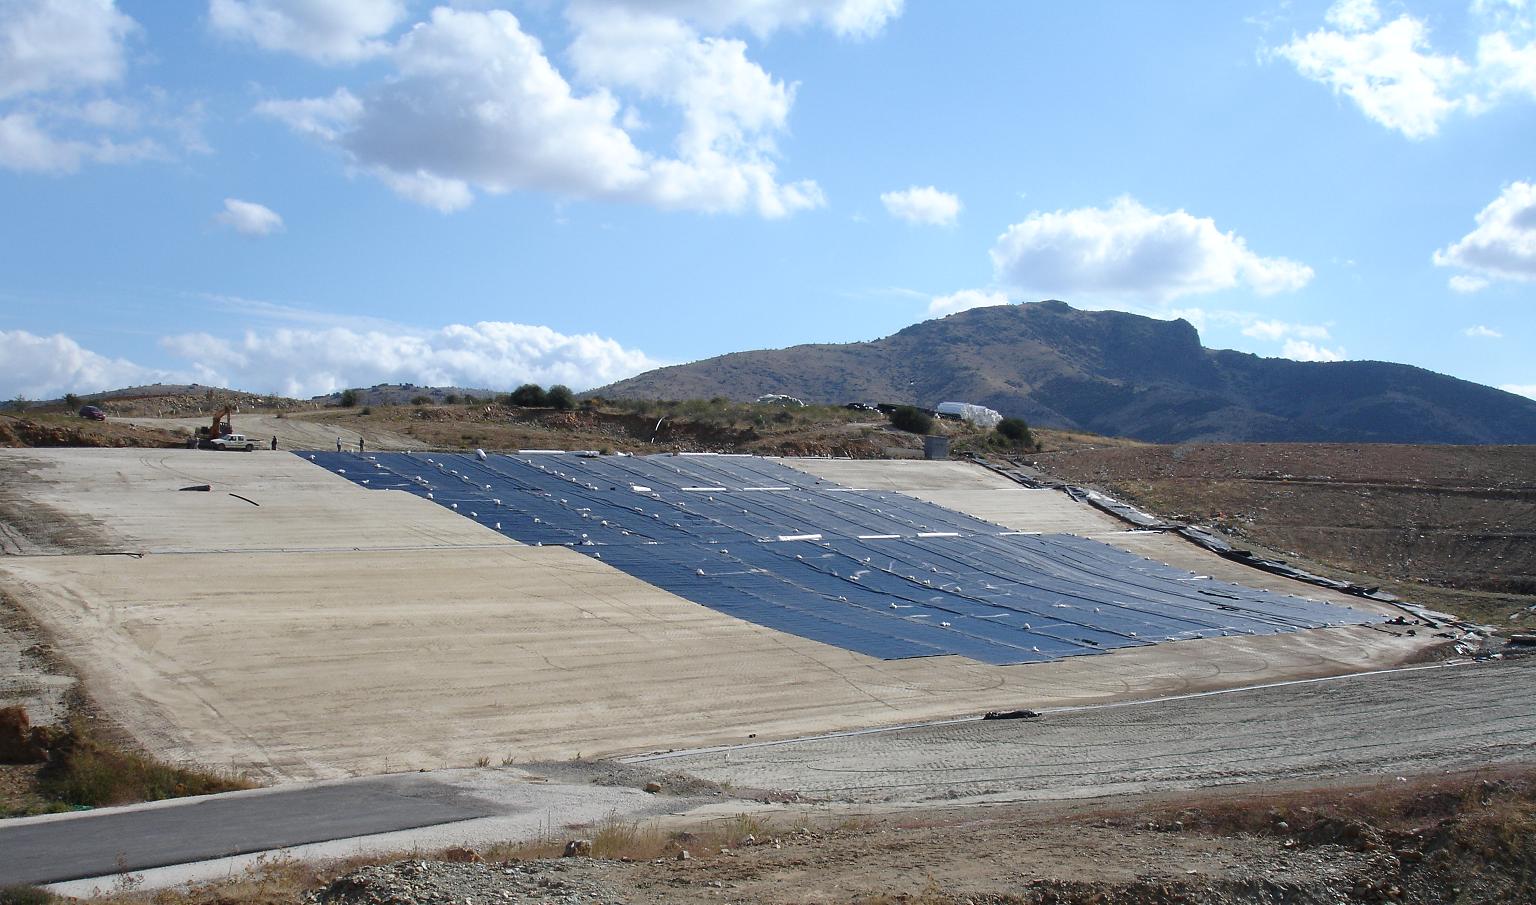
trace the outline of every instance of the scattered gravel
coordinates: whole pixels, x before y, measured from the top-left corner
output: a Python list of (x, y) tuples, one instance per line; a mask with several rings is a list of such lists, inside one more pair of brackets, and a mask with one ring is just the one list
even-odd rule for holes
[(625, 905), (626, 899), (593, 875), (603, 869), (602, 864), (583, 860), (544, 860), (498, 864), (410, 860), (360, 868), (334, 880), (328, 886), (307, 896), (304, 905), (525, 905), (577, 905)]

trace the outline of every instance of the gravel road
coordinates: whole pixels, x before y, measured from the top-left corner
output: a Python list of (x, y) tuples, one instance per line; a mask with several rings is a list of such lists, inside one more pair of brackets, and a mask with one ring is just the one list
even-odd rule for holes
[(902, 803), (964, 798), (1015, 800), (1065, 799), (1248, 782), (1358, 774), (1394, 774), (1532, 760), (1536, 753), (1536, 657), (1362, 676), (1150, 703), (1048, 712), (1035, 720), (971, 721), (904, 730), (790, 742), (666, 757), (666, 768), (739, 787), (779, 790), (818, 799)]

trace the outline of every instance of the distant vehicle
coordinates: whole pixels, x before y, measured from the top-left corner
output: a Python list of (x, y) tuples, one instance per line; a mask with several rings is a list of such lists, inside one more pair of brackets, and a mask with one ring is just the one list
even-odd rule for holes
[(208, 444), (217, 450), (242, 449), (249, 452), (254, 450), (254, 443), (242, 434), (230, 433), (213, 440)]
[(84, 405), (79, 409), (78, 414), (81, 417), (96, 421), (103, 421), (107, 420), (107, 415), (103, 410), (93, 405)]

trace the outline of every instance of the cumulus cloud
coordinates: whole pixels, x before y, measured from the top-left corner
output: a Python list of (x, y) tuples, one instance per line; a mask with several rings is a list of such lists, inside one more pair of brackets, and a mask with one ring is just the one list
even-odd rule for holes
[(125, 70), (125, 40), (138, 29), (135, 21), (115, 8), (113, 0), (0, 0), (0, 99), (30, 94), (71, 90), (117, 82)]
[(1289, 339), (1283, 344), (1281, 352), (1282, 357), (1305, 362), (1331, 362), (1344, 360), (1346, 356), (1345, 350), (1341, 348), (1335, 350), (1323, 347), (1306, 340), (1298, 339)]
[[(140, 31), (134, 20), (118, 10), (113, 0), (0, 0), (0, 169), (54, 175), (72, 173), (88, 163), (121, 163), (169, 157), (161, 138), (192, 151), (205, 150), (199, 128), (199, 107), (173, 112), (164, 92), (153, 91), (140, 102), (125, 102), (106, 93), (118, 89), (128, 65), (128, 40)], [(146, 129), (161, 133), (157, 138), (142, 134)]]
[(737, 210), (749, 203), (768, 217), (821, 204), (820, 190), (812, 183), (777, 185), (771, 156), (775, 150), (773, 135), (785, 127), (796, 89), (776, 79), (747, 57), (747, 45), (739, 40), (703, 36), (681, 20), (623, 9), (621, 4), (588, 4), (573, 5), (569, 16), (579, 32), (568, 51), (579, 78), (600, 88), (633, 91), (641, 98), (659, 100), (682, 111), (683, 125), (674, 143), (678, 159), (654, 164), (646, 192), (659, 205), (704, 210)]
[(384, 53), (389, 45), (381, 39), (405, 18), (406, 8), (402, 0), (209, 0), (208, 21), (217, 32), (251, 42), (266, 50), (292, 53), (325, 63), (347, 63)]
[(962, 290), (951, 294), (932, 298), (928, 307), (928, 315), (935, 317), (942, 316), (973, 308), (1010, 304), (1005, 293), (980, 290)]
[(24, 396), (29, 399), (56, 398), (66, 393), (88, 393), (119, 387), (174, 379), (172, 372), (142, 367), (124, 359), (110, 358), (86, 349), (64, 334), (41, 336), (19, 330), (0, 332), (0, 393), (9, 398)]
[(150, 382), (197, 382), (302, 397), (384, 382), (511, 388), (525, 382), (561, 383), (583, 390), (661, 365), (642, 352), (593, 334), (565, 335), (547, 327), (505, 322), (481, 322), (470, 325), (451, 324), (435, 330), (418, 331), (396, 325), (378, 325), (370, 329), (320, 325), (248, 331), (236, 339), (195, 332), (163, 338), (161, 348), (171, 356), (188, 360), (183, 368), (151, 368), (93, 352), (66, 335), (38, 336), (22, 331), (0, 331), (0, 396), (50, 399), (68, 392), (84, 393)]
[(1261, 296), (1306, 286), (1314, 274), (1309, 266), (1283, 258), (1267, 258), (1253, 253), (1240, 235), (1220, 231), (1212, 219), (1197, 217), (1182, 210), (1164, 214), (1151, 211), (1127, 195), (1105, 207), (1035, 213), (1008, 228), (990, 250), (998, 282), (1025, 294), (1045, 297), (1167, 300), (1245, 285)]
[(901, 14), (904, 0), (749, 0), (745, 2), (720, 2), (716, 0), (578, 0), (579, 5), (594, 9), (625, 10), (660, 15), (691, 22), (708, 31), (721, 32), (743, 26), (763, 38), (780, 29), (819, 24), (846, 38), (868, 38), (880, 32), (888, 22)]
[[(711, 212), (753, 211), (765, 217), (779, 217), (826, 203), (814, 181), (780, 182), (773, 137), (784, 128), (795, 91), (748, 59), (743, 41), (703, 35), (683, 20), (644, 9), (645, 3), (577, 3), (568, 12), (575, 37), (567, 53), (582, 86), (573, 86), (511, 12), (438, 8), (399, 39), (389, 56), (397, 74), (354, 93), (342, 88), (328, 97), (264, 101), (256, 110), (335, 146), (354, 163), (406, 198), (449, 212), (470, 204), (477, 192), (546, 191), (569, 197), (648, 203), (659, 207)], [(640, 128), (645, 118), (618, 97), (622, 93), (637, 103), (658, 103), (678, 112), (682, 123), (670, 157), (638, 147), (628, 130)]]
[(255, 237), (265, 236), (282, 230), (284, 226), (281, 216), (269, 208), (258, 203), (227, 197), (224, 202), (224, 210), (215, 216), (216, 220), (244, 235)]
[[(546, 327), (504, 322), (481, 322), (471, 325), (451, 324), (437, 330), (416, 332), (405, 329), (283, 328), (259, 332), (249, 331), (236, 341), (192, 333), (165, 338), (163, 345), (170, 352), (213, 363), (218, 372), (206, 381), (246, 388), (274, 389), (284, 395), (307, 397), (345, 388), (387, 382), (498, 388), (514, 387), (524, 382), (563, 383), (581, 390), (626, 377), (659, 365), (641, 351), (626, 348), (614, 340), (591, 334), (565, 335)], [(219, 348), (221, 353), (210, 359), (208, 349)]]
[(1516, 385), (1518, 384), (1503, 384), (1498, 387), (1504, 391), (1536, 399), (1536, 384)]
[(1495, 339), (1502, 338), (1503, 334), (1498, 331), (1483, 325), (1476, 325), (1465, 328), (1463, 332), (1465, 336), (1477, 338), (1488, 338)]
[(893, 216), (911, 223), (944, 226), (953, 225), (962, 207), (958, 196), (939, 190), (932, 186), (922, 187), (914, 186), (904, 190), (882, 193), (880, 199), (888, 212)]
[(1434, 252), (1433, 261), (1436, 265), (1460, 268), (1471, 273), (1451, 278), (1451, 288), (1465, 293), (1485, 287), (1493, 279), (1524, 281), (1536, 280), (1536, 183), (1520, 181), (1506, 186), (1499, 196), (1475, 216), (1476, 228), (1453, 244)]
[(1328, 25), (1275, 49), (1275, 56), (1288, 60), (1302, 76), (1325, 85), (1354, 103), (1366, 117), (1413, 140), (1434, 136), (1449, 117), (1459, 112), (1475, 116), (1516, 97), (1536, 98), (1536, 40), (1520, 44), (1506, 28), (1529, 31), (1529, 23), (1518, 17), (1491, 13), (1492, 4), (1475, 4), (1472, 10), (1500, 28), (1480, 34), (1475, 58), (1470, 64), (1457, 55), (1435, 52), (1426, 20), (1404, 13), (1385, 23), (1374, 0), (1339, 0), (1324, 15)]

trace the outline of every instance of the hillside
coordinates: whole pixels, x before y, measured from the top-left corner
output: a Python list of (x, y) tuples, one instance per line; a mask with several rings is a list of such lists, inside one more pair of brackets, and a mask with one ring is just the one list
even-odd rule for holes
[(1306, 441), (1498, 444), (1536, 443), (1536, 401), (1412, 366), (1381, 362), (1299, 362), (1202, 347), (1197, 330), (1185, 320), (1164, 321), (1116, 311), (1081, 311), (1057, 300), (974, 309), (914, 325), (877, 341), (743, 352), (655, 370), (594, 390), (593, 395), (615, 398), (678, 399), (724, 397), (746, 401), (765, 393), (782, 393), (817, 402), (870, 401), (932, 405), (944, 399), (980, 403), (1037, 425), (1159, 442), (1212, 441)]

